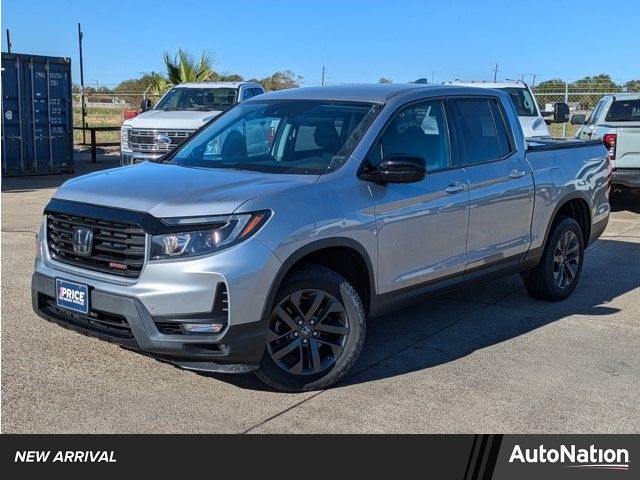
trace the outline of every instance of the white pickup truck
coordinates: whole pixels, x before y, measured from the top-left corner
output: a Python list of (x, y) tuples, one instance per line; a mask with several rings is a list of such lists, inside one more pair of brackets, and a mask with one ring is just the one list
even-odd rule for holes
[(588, 118), (581, 114), (572, 115), (571, 124), (581, 125), (575, 138), (601, 140), (608, 150), (608, 155), (612, 169), (612, 184), (618, 187), (624, 187), (640, 189), (640, 93), (623, 93), (601, 97)]
[(180, 84), (174, 87), (161, 98), (153, 109), (149, 100), (143, 101), (141, 107), (142, 113), (124, 122), (121, 128), (121, 164), (126, 165), (159, 158), (182, 143), (195, 131), (210, 120), (234, 105), (266, 92), (260, 83), (247, 82), (200, 82)]
[(541, 111), (530, 88), (525, 82), (513, 80), (509, 80), (501, 82), (469, 81), (463, 81), (457, 80), (455, 81), (445, 82), (446, 84), (473, 87), (486, 88), (500, 90), (508, 94), (517, 111), (519, 122), (522, 128), (525, 138), (530, 138), (551, 137), (550, 132), (547, 125), (551, 123), (566, 123), (569, 119), (569, 107), (564, 103), (555, 103), (552, 111)]

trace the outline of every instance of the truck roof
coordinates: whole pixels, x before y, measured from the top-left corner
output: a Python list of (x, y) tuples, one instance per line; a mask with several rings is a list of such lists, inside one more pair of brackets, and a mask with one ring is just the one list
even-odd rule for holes
[(516, 88), (527, 88), (526, 83), (518, 80), (508, 80), (499, 82), (483, 81), (469, 81), (456, 80), (443, 83), (449, 85), (453, 85), (485, 88), (494, 89), (505, 88), (509, 87)]
[(640, 99), (640, 92), (626, 92), (624, 93), (618, 93), (607, 95), (608, 97), (612, 97), (616, 100), (631, 100)]
[(175, 86), (178, 88), (237, 88), (243, 85), (250, 85), (263, 86), (258, 83), (254, 82), (240, 81), (242, 82), (223, 82), (206, 81), (202, 82), (192, 82), (182, 83)]
[(249, 102), (267, 99), (325, 100), (336, 101), (358, 101), (376, 103), (384, 103), (392, 97), (421, 90), (435, 95), (451, 93), (454, 89), (458, 93), (466, 90), (470, 93), (476, 93), (474, 89), (470, 89), (458, 86), (430, 85), (406, 83), (408, 84), (358, 84), (303, 87), (281, 90), (264, 94), (249, 100)]

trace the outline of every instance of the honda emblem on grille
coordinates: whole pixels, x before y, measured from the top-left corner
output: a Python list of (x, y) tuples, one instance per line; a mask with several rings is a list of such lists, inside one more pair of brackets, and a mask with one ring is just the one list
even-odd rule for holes
[(172, 143), (172, 139), (168, 136), (164, 135), (156, 135), (154, 139), (155, 143), (161, 145), (168, 145)]
[(76, 254), (83, 256), (89, 256), (91, 253), (93, 245), (93, 240), (94, 234), (92, 230), (87, 228), (79, 227), (74, 229), (72, 240), (72, 244), (73, 250)]

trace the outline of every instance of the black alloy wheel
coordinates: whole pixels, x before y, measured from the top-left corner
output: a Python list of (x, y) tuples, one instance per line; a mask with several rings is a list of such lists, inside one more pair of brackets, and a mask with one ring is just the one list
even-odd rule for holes
[(296, 291), (283, 298), (273, 311), (267, 327), (267, 349), (274, 362), (284, 371), (296, 375), (307, 375), (319, 373), (333, 366), (342, 354), (349, 331), (348, 319), (344, 308), (336, 298), (327, 292), (316, 289), (305, 289)]

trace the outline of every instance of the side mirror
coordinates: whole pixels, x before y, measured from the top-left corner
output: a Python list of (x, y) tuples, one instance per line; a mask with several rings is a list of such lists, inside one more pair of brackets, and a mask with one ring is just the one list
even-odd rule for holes
[(569, 106), (565, 103), (559, 102), (554, 104), (552, 123), (565, 123), (569, 121), (570, 111)]
[(383, 184), (390, 183), (410, 183), (417, 182), (425, 178), (426, 172), (426, 163), (423, 157), (404, 155), (395, 155), (385, 159), (377, 166), (368, 165), (359, 173), (358, 177), (362, 180)]
[(143, 112), (150, 110), (153, 108), (153, 105), (150, 99), (143, 99), (140, 104), (140, 111)]
[(586, 115), (584, 114), (574, 114), (571, 118), (570, 124), (574, 125), (584, 125), (586, 122)]

